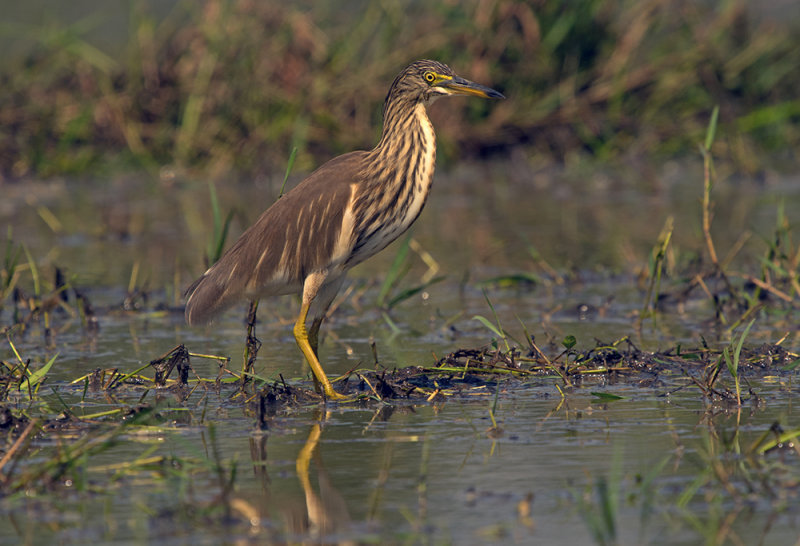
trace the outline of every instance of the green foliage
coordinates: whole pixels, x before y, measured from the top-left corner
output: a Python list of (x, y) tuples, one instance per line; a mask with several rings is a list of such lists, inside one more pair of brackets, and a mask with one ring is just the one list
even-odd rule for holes
[(797, 67), (800, 63), (798, 22), (753, 18), (745, 0), (704, 4), (683, 0), (666, 5), (658, 1), (525, 2), (520, 0), (460, 3), (415, 2), (400, 10), (392, 3), (365, 2), (354, 18), (332, 4), (219, 1), (178, 3), (170, 15), (158, 18), (137, 6), (123, 55), (116, 59), (92, 44), (89, 32), (103, 20), (82, 21), (69, 26), (24, 27), (8, 21), (0, 30), (6, 37), (34, 43), (23, 57), (6, 61), (0, 79), (5, 96), (0, 105), (0, 176), (13, 178), (87, 172), (118, 164), (153, 169), (165, 164), (220, 173), (235, 170), (253, 173), (271, 171), (283, 163), (286, 141), (299, 148), (298, 161), (304, 170), (337, 153), (374, 144), (385, 90), (398, 70), (415, 58), (435, 57), (449, 63), (460, 73), (502, 90), (510, 99), (498, 107), (468, 100), (447, 107), (464, 109), (463, 115), (437, 118), (443, 156), (523, 145), (541, 155), (558, 160), (584, 150), (607, 160), (624, 155), (684, 153), (703, 137), (704, 115), (713, 104), (722, 104), (718, 122), (730, 137), (718, 147), (748, 169), (754, 167), (753, 151), (797, 149), (800, 144)]

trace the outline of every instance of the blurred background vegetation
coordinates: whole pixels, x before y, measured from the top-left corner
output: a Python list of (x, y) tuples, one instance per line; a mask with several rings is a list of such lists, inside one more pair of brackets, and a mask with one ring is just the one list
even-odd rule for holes
[(794, 163), (800, 142), (800, 14), (795, 1), (593, 0), (555, 2), (550, 0), (271, 2), (253, 0), (153, 1), (4, 3), (0, 37), (6, 55), (0, 62), (0, 181), (138, 169), (181, 169), (218, 177), (231, 172), (255, 174), (282, 170), (294, 146), (299, 150), (295, 169), (308, 170), (337, 153), (373, 146), (380, 132), (381, 103), (395, 74), (414, 58), (436, 58), (465, 76), (503, 91), (509, 99), (503, 102), (449, 101), (432, 109), (443, 163), (457, 156), (519, 155), (533, 162), (562, 162), (587, 156), (604, 161), (650, 160), (696, 153), (714, 106), (719, 104), (721, 132), (713, 152), (747, 172), (758, 172), (766, 162)]

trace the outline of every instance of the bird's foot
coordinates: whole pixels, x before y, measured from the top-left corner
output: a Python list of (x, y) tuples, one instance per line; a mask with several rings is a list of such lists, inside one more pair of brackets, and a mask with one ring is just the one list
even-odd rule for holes
[(332, 389), (325, 389), (323, 393), (324, 398), (328, 401), (339, 402), (347, 402), (356, 400), (357, 396), (355, 395), (349, 395), (341, 394), (335, 391), (331, 388)]

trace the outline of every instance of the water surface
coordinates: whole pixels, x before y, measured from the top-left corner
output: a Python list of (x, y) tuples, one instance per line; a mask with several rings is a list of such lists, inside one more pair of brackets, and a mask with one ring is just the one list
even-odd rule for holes
[[(796, 480), (799, 456), (789, 448), (751, 462), (744, 454), (776, 421), (787, 431), (798, 427), (793, 376), (785, 372), (751, 380), (762, 402), (740, 409), (710, 403), (679, 373), (652, 387), (600, 379), (569, 391), (553, 376), (522, 385), (501, 382), (453, 399), (426, 403), (398, 402), (366, 408), (312, 406), (277, 411), (264, 431), (255, 433), (253, 408), (232, 397), (234, 389), (197, 389), (186, 401), (167, 392), (87, 393), (68, 382), (96, 368), (132, 371), (181, 343), (193, 352), (229, 356), (233, 371), (241, 367), (244, 307), (234, 308), (210, 328), (188, 328), (181, 317), (179, 292), (204, 270), (202, 258), (211, 227), (207, 181), (135, 176), (113, 180), (28, 183), (8, 186), (0, 206), (0, 226), (28, 249), (47, 280), (58, 265), (95, 306), (101, 330), (91, 336), (77, 319), (55, 314), (53, 346), (46, 347), (38, 324), (13, 340), (20, 351), (38, 364), (59, 353), (47, 385), (86, 414), (157, 400), (165, 419), (161, 428), (130, 438), (88, 462), (87, 473), (98, 492), (8, 502), (0, 529), (4, 542), (218, 543), (223, 540), (378, 541), (393, 543), (593, 543), (605, 490), (616, 494), (615, 530), (620, 544), (696, 543), (716, 534), (741, 543), (793, 543), (798, 535)], [(320, 357), (331, 375), (374, 366), (373, 342), (382, 368), (430, 364), (454, 349), (485, 345), (495, 337), (474, 315), (500, 323), (521, 342), (526, 328), (545, 352), (556, 356), (566, 335), (576, 335), (581, 351), (628, 336), (644, 350), (727, 344), (731, 333), (714, 325), (714, 305), (701, 296), (637, 325), (647, 286), (638, 280), (668, 215), (676, 225), (668, 266), (677, 272), (704, 253), (700, 225), (701, 173), (696, 165), (668, 167), (645, 178), (637, 168), (619, 172), (556, 172), (499, 161), (438, 174), (432, 197), (414, 230), (407, 272), (392, 293), (416, 286), (439, 274), (446, 278), (388, 310), (375, 304), (383, 281), (401, 242), (353, 271), (325, 329)], [(747, 269), (764, 253), (781, 208), (791, 226), (800, 220), (800, 184), (795, 176), (771, 176), (758, 180), (729, 177), (715, 187), (714, 238), (722, 256), (749, 232), (730, 267)], [(312, 386), (290, 331), (298, 301), (290, 297), (261, 302), (257, 333), (263, 344), (256, 365), (260, 377)], [(217, 183), (221, 207), (236, 210), (231, 230), (236, 235), (276, 197), (280, 179)], [(796, 310), (781, 308), (758, 316), (747, 343), (782, 343), (790, 351), (799, 348)], [(180, 460), (206, 461), (186, 478), (167, 470), (138, 472), (109, 486), (112, 466), (150, 451)], [(232, 521), (202, 507), (220, 504), (220, 484), (207, 461), (221, 461), (227, 472), (235, 467)], [(121, 309), (133, 270), (136, 285), (147, 294), (134, 312)], [(194, 357), (191, 364), (197, 377), (215, 379), (218, 361)], [(499, 388), (495, 415), (502, 432), (492, 431), (489, 409)], [(491, 279), (538, 275), (538, 284)], [(614, 393), (624, 398), (610, 403), (592, 392)], [(677, 275), (664, 278), (664, 290), (684, 281)], [(706, 475), (713, 462), (728, 472)], [(5, 324), (12, 313), (8, 305), (0, 314)]]

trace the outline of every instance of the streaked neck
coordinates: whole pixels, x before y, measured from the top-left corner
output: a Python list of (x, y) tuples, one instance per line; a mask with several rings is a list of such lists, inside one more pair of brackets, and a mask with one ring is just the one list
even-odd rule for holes
[(412, 103), (394, 102), (386, 106), (384, 124), (381, 138), (376, 146), (369, 154), (368, 160), (377, 179), (385, 181), (388, 175), (396, 184), (413, 183), (421, 183), (425, 186), (429, 186), (432, 180), (436, 149), (435, 134), (424, 104), (420, 102)]

